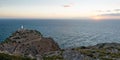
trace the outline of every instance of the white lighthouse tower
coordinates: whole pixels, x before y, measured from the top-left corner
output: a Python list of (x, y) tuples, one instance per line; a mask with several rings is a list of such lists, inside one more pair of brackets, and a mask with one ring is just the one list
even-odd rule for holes
[(24, 26), (22, 24), (21, 29), (24, 29)]

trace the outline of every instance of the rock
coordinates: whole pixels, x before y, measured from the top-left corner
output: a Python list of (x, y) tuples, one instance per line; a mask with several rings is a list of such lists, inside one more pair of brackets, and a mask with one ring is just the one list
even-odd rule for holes
[(65, 60), (94, 60), (88, 56), (84, 55), (77, 51), (71, 50), (66, 50), (63, 52), (63, 56)]
[(83, 58), (79, 52), (70, 50), (66, 50), (63, 52), (63, 56), (65, 60), (83, 60)]
[(4, 41), (0, 44), (0, 51), (7, 51), (11, 54), (17, 55), (30, 56), (34, 56), (34, 57), (39, 54), (41, 55), (46, 52), (60, 50), (60, 49), (57, 43), (51, 38), (49, 38), (43, 37), (41, 33), (35, 30), (21, 29), (19, 30), (18, 30), (9, 37)]
[(92, 48), (99, 48), (97, 49), (104, 48), (120, 48), (120, 43), (102, 43), (92, 46)]
[(9, 37), (4, 41), (1, 43), (0, 44), (0, 53), (5, 53), (11, 55), (20, 55), (27, 56), (33, 58), (37, 58), (37, 60), (120, 60), (120, 43), (102, 43), (92, 46), (85, 47), (83, 46), (76, 48), (60, 49), (57, 43), (51, 38), (49, 38), (43, 37), (41, 33), (35, 30), (21, 29), (19, 30), (18, 30)]
[[(86, 55), (92, 58), (92, 60), (119, 60), (120, 58), (120, 43), (101, 43), (93, 46), (89, 46), (85, 48), (74, 48), (74, 50), (79, 52), (84, 55)], [(84, 60), (84, 59), (83, 58), (83, 60)]]

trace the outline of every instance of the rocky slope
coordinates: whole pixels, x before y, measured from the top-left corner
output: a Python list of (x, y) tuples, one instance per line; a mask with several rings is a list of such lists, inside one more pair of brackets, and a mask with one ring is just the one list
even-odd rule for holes
[(60, 50), (60, 49), (56, 42), (51, 38), (49, 38), (43, 37), (41, 33), (35, 30), (21, 29), (19, 30), (18, 30), (9, 37), (4, 41), (0, 44), (0, 50), (1, 52), (5, 52), (10, 54), (19, 55), (27, 56), (34, 57), (38, 54), (42, 55), (42, 54), (46, 52)]
[[(77, 48), (61, 49), (59, 47), (57, 43), (51, 38), (49, 38), (43, 37), (41, 33), (35, 30), (22, 29), (18, 30), (9, 37), (4, 41), (1, 43), (0, 44), (0, 53), (3, 53), (10, 54), (6, 56), (16, 55), (29, 56), (27, 57), (36, 58), (38, 60), (120, 60), (120, 43), (103, 43), (92, 46), (87, 46), (89, 47), (82, 46)], [(12, 59), (14, 59), (13, 57)]]
[(102, 43), (100, 44), (99, 44), (92, 46), (85, 47), (83, 46), (77, 48), (67, 49), (63, 49), (59, 51), (51, 52), (44, 54), (43, 57), (44, 60), (120, 60), (120, 43)]

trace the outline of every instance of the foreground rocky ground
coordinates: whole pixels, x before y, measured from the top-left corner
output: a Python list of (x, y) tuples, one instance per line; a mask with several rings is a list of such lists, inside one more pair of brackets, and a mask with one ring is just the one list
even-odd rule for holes
[(100, 43), (102, 44), (98, 44), (94, 46), (84, 47), (84, 46), (76, 48), (68, 49), (64, 49), (59, 51), (49, 52), (45, 54), (44, 53), (43, 59), (46, 60), (120, 60), (120, 44), (116, 43)]
[[(40, 60), (120, 60), (120, 44), (118, 43), (103, 43), (92, 46), (85, 47), (83, 46), (76, 48), (64, 49), (60, 49), (57, 43), (51, 38), (49, 38), (43, 37), (41, 33), (35, 30), (21, 29), (19, 30), (18, 30), (9, 37), (4, 41), (1, 43), (0, 44), (0, 60), (4, 60), (7, 58), (8, 57), (5, 57), (6, 56), (10, 56), (11, 57), (6, 60), (26, 60), (26, 59), (28, 60), (30, 59), (25, 57), (29, 57), (35, 60), (35, 59)], [(2, 55), (6, 55), (4, 56), (4, 57)], [(5, 54), (9, 54), (7, 55)], [(4, 59), (3, 58), (4, 58), (6, 58)]]

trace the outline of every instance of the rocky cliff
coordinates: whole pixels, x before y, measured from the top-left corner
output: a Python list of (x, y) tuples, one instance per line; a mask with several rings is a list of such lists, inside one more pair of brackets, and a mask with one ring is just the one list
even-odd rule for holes
[(60, 50), (60, 49), (56, 42), (51, 38), (49, 38), (43, 37), (41, 33), (35, 30), (21, 29), (19, 30), (18, 30), (15, 32), (13, 34), (0, 44), (0, 50), (1, 52), (5, 52), (10, 54), (19, 55), (27, 56), (34, 57), (38, 54), (41, 55), (46, 52)]
[[(83, 46), (76, 48), (60, 49), (57, 43), (51, 38), (49, 38), (43, 37), (41, 33), (35, 30), (21, 29), (15, 32), (9, 37), (4, 41), (1, 43), (0, 44), (0, 52), (2, 53), (10, 54), (8, 55), (7, 56), (12, 55), (19, 55), (31, 57), (37, 58), (37, 60), (120, 60), (120, 43), (101, 43), (93, 46), (89, 46), (87, 47)], [(0, 56), (1, 57), (3, 54)], [(6, 59), (5, 56), (4, 58)], [(15, 58), (10, 58), (13, 59)], [(21, 60), (23, 60), (22, 58)], [(4, 55), (6, 56), (5, 54)]]

